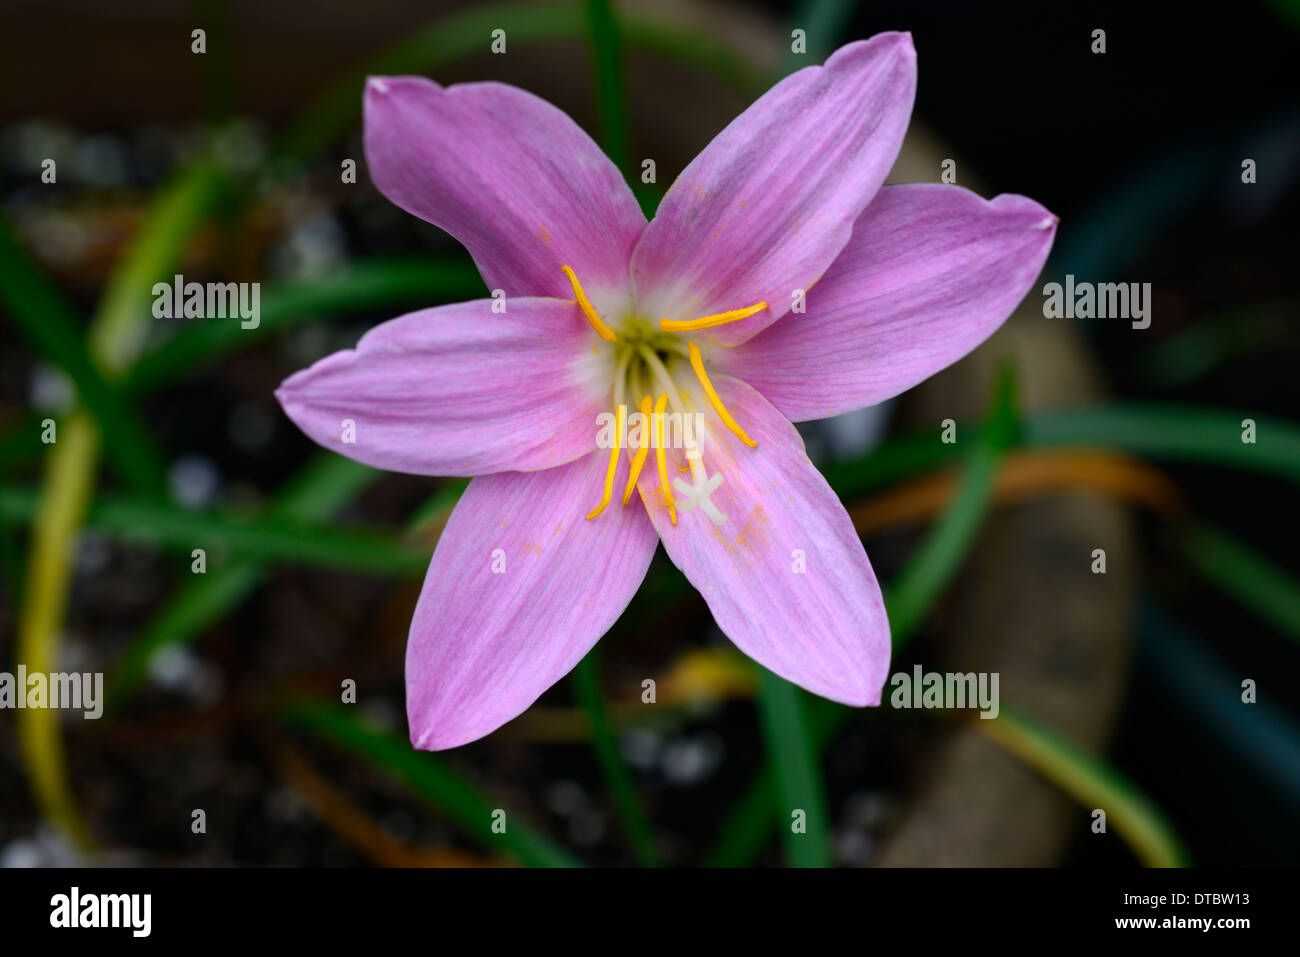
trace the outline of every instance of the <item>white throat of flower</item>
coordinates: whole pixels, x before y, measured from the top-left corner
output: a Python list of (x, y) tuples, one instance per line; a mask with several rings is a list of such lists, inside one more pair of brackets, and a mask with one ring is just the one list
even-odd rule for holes
[[(678, 479), (670, 482), (663, 439), (663, 416), (668, 406), (684, 416), (689, 410), (663, 356), (686, 358), (712, 408), (726, 427), (751, 449), (757, 446), (729, 413), (708, 377), (699, 345), (676, 334), (732, 323), (767, 309), (766, 301), (741, 309), (688, 320), (661, 319), (657, 325), (632, 317), (622, 324), (622, 337), (603, 320), (584, 292), (576, 274), (568, 265), (562, 268), (573, 289), (577, 305), (600, 338), (614, 347), (613, 401), (616, 427), (600, 503), (586, 517), (596, 519), (610, 503), (627, 417), (626, 396), (638, 395), (643, 422), (650, 422), (650, 428), (641, 430), (641, 441), (635, 453), (621, 503), (626, 507), (652, 447), (655, 451), (660, 489), (672, 523), (677, 524), (674, 486), (682, 496), (683, 510), (697, 508), (715, 524), (724, 524), (728, 519), (709, 498), (724, 481), (721, 472), (709, 476), (703, 464), (702, 450), (694, 447), (686, 453), (693, 479), (689, 485)], [(659, 393), (652, 405), (652, 393)]]

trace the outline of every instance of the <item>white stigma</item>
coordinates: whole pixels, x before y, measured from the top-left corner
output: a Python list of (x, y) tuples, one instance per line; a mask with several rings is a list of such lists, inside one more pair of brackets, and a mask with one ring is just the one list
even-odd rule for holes
[(680, 479), (674, 479), (673, 484), (681, 496), (680, 505), (683, 511), (698, 507), (716, 525), (725, 524), (728, 519), (711, 500), (711, 494), (719, 488), (723, 481), (722, 473), (716, 473), (710, 477), (703, 466), (698, 448), (687, 452), (692, 471), (692, 481), (689, 485)]

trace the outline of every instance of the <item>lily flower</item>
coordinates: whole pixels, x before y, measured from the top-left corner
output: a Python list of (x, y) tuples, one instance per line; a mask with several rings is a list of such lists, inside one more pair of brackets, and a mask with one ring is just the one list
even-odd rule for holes
[[(425, 476), (474, 476), (441, 534), (414, 614), (406, 652), (407, 709), (413, 746), (437, 751), (479, 739), (521, 713), (583, 658), (626, 608), (647, 571), (658, 542), (706, 601), (719, 628), (750, 658), (811, 692), (853, 706), (878, 705), (890, 660), (889, 625), (876, 577), (843, 505), (810, 460), (792, 422), (836, 415), (895, 396), (970, 352), (1000, 326), (1034, 283), (1051, 245), (1058, 219), (1030, 198), (1005, 194), (991, 201), (943, 183), (881, 187), (902, 143), (914, 100), (917, 62), (910, 34), (888, 33), (841, 47), (825, 63), (788, 75), (725, 128), (675, 180), (648, 224), (620, 172), (567, 114), (524, 90), (490, 81), (444, 87), (421, 77), (371, 78), (364, 99), (365, 154), (374, 183), (392, 203), (450, 233), (469, 250), (493, 298), (416, 311), (377, 326), (357, 343), (286, 379), (276, 394), (287, 415), (316, 443), (374, 467)], [(690, 443), (672, 439), (683, 416), (700, 425)]]

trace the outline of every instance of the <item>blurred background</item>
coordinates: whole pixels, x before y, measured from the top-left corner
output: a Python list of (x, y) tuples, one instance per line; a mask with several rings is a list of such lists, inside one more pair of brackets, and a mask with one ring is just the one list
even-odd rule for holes
[[(104, 672), (109, 706), (98, 722), (55, 710), (0, 711), (0, 864), (383, 865), (1287, 865), (1300, 860), (1300, 583), (1295, 495), (1300, 476), (1297, 315), (1300, 3), (1254, 0), (1197, 11), (1185, 5), (786, 2), (514, 3), (7, 0), (0, 20), (0, 670)], [(854, 519), (886, 591), (899, 670), (998, 672), (1002, 715), (990, 722), (952, 711), (844, 710), (759, 673), (721, 637), (705, 605), (660, 552), (639, 597), (594, 653), (523, 716), (482, 741), (434, 756), (408, 746), (401, 656), (427, 558), (463, 483), (374, 472), (316, 449), (281, 413), (271, 393), (283, 378), (398, 313), (485, 294), (467, 254), (446, 235), (390, 206), (370, 185), (360, 144), (360, 87), (367, 73), (419, 73), (447, 83), (494, 78), (556, 102), (606, 147), (652, 211), (664, 188), (639, 182), (644, 157), (667, 185), (716, 132), (782, 75), (882, 29), (913, 32), (921, 75), (913, 125), (891, 182), (937, 181), (950, 158), (961, 186), (1033, 196), (1062, 218), (1051, 260), (1017, 316), (971, 357), (886, 406), (800, 429)], [(261, 323), (152, 318), (150, 287), (180, 271), (187, 279), (262, 283)], [(1070, 274), (1080, 281), (1151, 283), (1152, 323), (1043, 317), (1041, 286)], [(792, 807), (808, 810), (808, 834), (788, 834)], [(938, 439), (945, 418), (961, 423), (955, 446)], [(644, 679), (657, 681), (657, 703), (641, 703)], [(510, 817), (506, 835), (490, 829), (496, 808)], [(806, 32), (807, 53), (791, 53), (793, 29)], [(506, 53), (489, 51), (495, 29), (506, 31)]]

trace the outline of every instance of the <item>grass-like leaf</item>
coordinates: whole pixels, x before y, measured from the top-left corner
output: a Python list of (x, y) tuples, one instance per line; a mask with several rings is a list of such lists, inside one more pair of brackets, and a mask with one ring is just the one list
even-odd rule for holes
[[(15, 659), (34, 673), (51, 673), (58, 670), (65, 604), (78, 528), (93, 491), (94, 467), (98, 439), (93, 420), (82, 412), (69, 418), (48, 457), (45, 483), (38, 507), (32, 507), (33, 533), (24, 586)], [(17, 737), (29, 785), (45, 818), (80, 847), (92, 845), (91, 833), (80, 817), (71, 788), (56, 709), (20, 709), (16, 714)]]
[[(778, 808), (777, 819), (787, 862), (794, 867), (829, 867), (832, 862), (829, 844), (830, 823), (820, 768), (820, 751), (806, 719), (806, 695), (801, 689), (760, 666), (758, 705), (767, 753), (774, 768), (775, 793)], [(769, 804), (765, 809), (770, 814), (772, 809)]]
[[(187, 643), (250, 594), (268, 573), (268, 563), (242, 559), (214, 567), (181, 586), (133, 639), (107, 679), (106, 710), (116, 712), (145, 679), (151, 658), (164, 646)], [(324, 454), (315, 459), (282, 488), (267, 513), (294, 521), (310, 522), (328, 518), (378, 477), (379, 472), (337, 455)]]
[[(72, 307), (19, 248), (7, 227), (0, 223), (0, 299), (11, 318), (35, 352), (60, 368), (72, 380), (81, 402), (93, 416), (103, 436), (113, 466), (122, 479), (139, 492), (161, 494), (165, 486), (162, 458), (144, 426), (135, 416), (92, 359), (85, 342), (85, 332)], [(41, 429), (38, 418), (26, 423), (32, 430), (26, 440), (36, 443)]]
[(105, 374), (115, 379), (125, 374), (141, 354), (151, 321), (152, 290), (155, 283), (173, 279), (170, 274), (184, 252), (189, 238), (226, 187), (225, 172), (213, 162), (200, 161), (179, 172), (153, 200), (140, 227), (110, 276), (89, 331), (89, 338), (92, 357)]
[(27, 466), (39, 460), (42, 452), (48, 451), (48, 446), (41, 441), (42, 421), (44, 417), (38, 414), (28, 414), (20, 417), (16, 423), (11, 425), (0, 438), (0, 469), (14, 469)]
[(904, 569), (885, 591), (885, 600), (895, 649), (901, 648), (911, 637), (958, 570), (973, 543), (989, 504), (998, 461), (1004, 451), (1013, 443), (1018, 423), (1015, 410), (1015, 385), (1010, 373), (1004, 373), (999, 384), (989, 422), (969, 456), (957, 494), (948, 510), (913, 554)]
[[(1115, 404), (1031, 414), (1023, 419), (1014, 447), (1072, 447), (1122, 450), (1150, 458), (1238, 469), (1300, 482), (1300, 427), (1289, 421), (1239, 411), (1189, 408), (1173, 404)], [(841, 498), (851, 498), (911, 475), (953, 464), (971, 447), (966, 437), (977, 439), (982, 430), (978, 425), (964, 424), (958, 426), (959, 443), (942, 444), (937, 431), (891, 438), (864, 458), (828, 465), (823, 472)], [(1256, 443), (1242, 442), (1244, 419), (1254, 420)]]
[[(360, 572), (409, 577), (422, 575), (429, 558), (426, 551), (393, 535), (372, 531), (344, 530), (325, 525), (300, 521), (282, 514), (244, 515), (227, 511), (192, 511), (161, 502), (105, 497), (91, 506), (85, 518), (86, 525), (106, 532), (123, 541), (177, 548), (186, 553), (201, 547), (209, 553), (207, 564), (218, 565), (223, 550), (239, 560), (280, 560)], [(39, 492), (0, 487), (0, 515), (10, 521), (29, 521), (38, 513)]]
[(489, 850), (508, 853), (527, 865), (542, 867), (573, 867), (582, 865), (564, 849), (516, 817), (505, 814), (503, 832), (494, 831), (493, 825), (504, 809), (451, 769), (438, 756), (413, 750), (407, 739), (373, 728), (340, 707), (306, 703), (288, 703), (280, 709), (279, 715), (286, 722), (329, 740), (364, 759), (377, 769), (394, 777)]
[[(32, 502), (35, 520), (18, 630), (16, 658), (34, 671), (54, 670), (58, 664), (76, 538), (93, 491), (99, 460), (99, 433), (89, 411), (81, 407), (63, 421), (62, 436), (49, 453), (47, 475), (39, 503)], [(170, 271), (184, 250), (186, 240), (217, 193), (221, 178), (207, 165), (196, 165), (178, 174), (152, 202), (143, 223), (111, 277), (89, 329), (90, 357), (99, 371), (109, 378), (119, 377), (135, 357), (146, 333), (152, 283)], [(24, 709), (17, 713), (18, 734), (27, 775), (43, 816), (80, 845), (90, 845), (89, 831), (80, 818), (68, 779), (57, 712), (47, 709)]]
[(575, 668), (572, 677), (576, 695), (588, 718), (592, 746), (609, 789), (615, 807), (636, 857), (643, 866), (659, 866), (660, 860), (655, 844), (653, 830), (637, 790), (634, 778), (619, 754), (617, 740), (609, 720), (600, 684), (598, 647), (587, 654)]
[[(144, 680), (150, 658), (163, 646), (189, 643), (251, 593), (270, 572), (269, 563), (245, 558), (218, 566), (180, 588), (132, 641), (107, 682), (107, 710), (118, 710)], [(334, 514), (381, 474), (377, 471), (328, 452), (318, 457), (281, 489), (267, 513), (297, 522), (317, 522)], [(422, 541), (429, 527), (445, 519), (465, 489), (466, 480), (454, 480), (432, 495), (416, 512), (408, 524), (406, 537), (413, 541)]]
[(1190, 863), (1184, 847), (1162, 814), (1136, 787), (1112, 767), (1081, 750), (1066, 738), (1030, 718), (1003, 705), (997, 718), (972, 720), (971, 725), (1040, 773), (1085, 808), (1105, 810), (1107, 822), (1126, 842), (1145, 865), (1152, 867), (1182, 867)]
[(625, 177), (630, 173), (627, 167), (629, 146), (621, 28), (612, 11), (608, 0), (584, 0), (584, 8), (589, 36), (589, 48), (593, 61), (598, 115), (600, 119), (600, 141), (606, 153)]
[[(1250, 413), (1168, 404), (1131, 404), (1045, 412), (1026, 420), (1023, 439), (1025, 444), (1035, 446), (1084, 445), (1122, 450), (1157, 459), (1219, 465), (1276, 476), (1300, 483), (1300, 429), (1292, 422)], [(1255, 425), (1254, 442), (1243, 441), (1244, 421), (1250, 419)]]
[(1198, 524), (1187, 529), (1182, 538), (1184, 550), (1194, 568), (1209, 581), (1234, 598), (1295, 641), (1300, 642), (1300, 587), (1286, 572), (1246, 544), (1219, 530), (1204, 524)]

